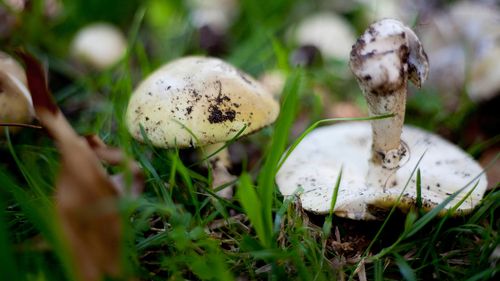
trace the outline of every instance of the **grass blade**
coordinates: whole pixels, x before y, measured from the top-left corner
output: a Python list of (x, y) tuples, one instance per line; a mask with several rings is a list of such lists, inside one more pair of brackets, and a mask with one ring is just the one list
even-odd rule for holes
[[(258, 197), (261, 201), (263, 222), (266, 232), (271, 233), (273, 227), (272, 214), (272, 207), (275, 191), (275, 177), (277, 170), (277, 166), (288, 141), (289, 132), (294, 121), (298, 101), (299, 91), (302, 79), (302, 71), (299, 69), (288, 78), (284, 93), (284, 101), (281, 108), (287, 109), (281, 111), (275, 126), (274, 136), (269, 147), (266, 159), (258, 179)], [(266, 246), (270, 247), (271, 243), (270, 239), (267, 241), (262, 241)]]
[(271, 233), (265, 225), (264, 219), (262, 211), (262, 203), (252, 183), (250, 176), (246, 173), (242, 173), (239, 180), (238, 187), (236, 195), (256, 231), (258, 237), (263, 245), (268, 246), (270, 245)]
[(395, 261), (399, 269), (401, 274), (405, 280), (412, 281), (416, 281), (417, 279), (414, 271), (413, 270), (404, 258), (399, 255), (395, 253), (394, 252)]
[(420, 169), (417, 170), (416, 179), (416, 204), (417, 210), (421, 210), (422, 206), (421, 186), (421, 174)]

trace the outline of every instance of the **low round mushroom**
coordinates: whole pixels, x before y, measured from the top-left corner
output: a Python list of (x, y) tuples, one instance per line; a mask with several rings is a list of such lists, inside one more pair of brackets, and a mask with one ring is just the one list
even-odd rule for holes
[[(18, 129), (14, 126), (18, 126), (29, 123), (35, 115), (29, 91), (27, 88), (27, 81), (25, 71), (18, 62), (8, 55), (6, 53), (0, 52), (0, 123), (10, 127), (9, 131), (14, 132)], [(0, 136), (4, 134), (3, 128), (0, 132)]]
[[(273, 98), (256, 80), (222, 60), (208, 57), (191, 56), (175, 60), (161, 67), (144, 80), (137, 88), (132, 95), (127, 109), (126, 118), (128, 129), (134, 138), (140, 141), (144, 141), (141, 131), (141, 126), (153, 145), (164, 148), (173, 148), (202, 147), (206, 157), (211, 155), (241, 132), (240, 136), (245, 135), (260, 129), (274, 122), (279, 112), (279, 104)], [(233, 179), (227, 170), (230, 164), (227, 148), (208, 159), (213, 171), (213, 188), (217, 187), (229, 182)], [(218, 193), (221, 197), (229, 198), (233, 191), (228, 187)]]
[(122, 32), (116, 27), (107, 23), (95, 23), (84, 27), (75, 35), (71, 47), (71, 52), (73, 56), (81, 62), (89, 66), (98, 70), (104, 70), (116, 64), (125, 55), (127, 47), (127, 42)]
[(471, 157), (454, 145), (436, 135), (411, 126), (403, 126), (408, 79), (419, 87), (427, 77), (429, 66), (427, 57), (419, 40), (412, 30), (397, 20), (385, 19), (372, 24), (353, 46), (350, 57), (350, 66), (366, 98), (370, 116), (393, 113), (393, 117), (371, 121), (371, 125), (367, 122), (348, 122), (320, 128), (307, 135), (289, 156), (277, 174), (276, 181), (283, 196), (298, 196), (304, 209), (317, 213), (324, 214), (329, 212), (336, 180), (342, 170), (341, 180), (334, 211), (337, 215), (354, 219), (380, 219), (385, 213), (381, 211), (395, 205), (404, 210), (417, 204), (417, 183), (415, 169), (421, 169), (421, 201), (423, 209), (430, 210), (454, 193), (460, 191), (446, 206), (444, 210), (448, 210), (464, 199), (456, 210), (456, 214), (468, 213), (479, 203), (486, 189), (487, 181), (482, 169)]

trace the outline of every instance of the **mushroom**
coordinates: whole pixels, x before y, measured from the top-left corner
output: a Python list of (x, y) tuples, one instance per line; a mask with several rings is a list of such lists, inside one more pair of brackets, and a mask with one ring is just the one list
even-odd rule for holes
[(103, 70), (117, 63), (126, 53), (127, 43), (123, 34), (119, 29), (112, 25), (107, 23), (94, 23), (83, 28), (78, 32), (73, 40), (71, 47), (71, 54), (80, 61), (98, 70)]
[(227, 50), (226, 40), (226, 35), (239, 13), (239, 2), (236, 0), (190, 0), (186, 2), (191, 11), (190, 16), (191, 23), (198, 29), (199, 43), (201, 48), (211, 55), (219, 55)]
[(258, 80), (265, 89), (274, 96), (275, 99), (279, 100), (280, 97), (283, 90), (285, 86), (286, 80), (286, 75), (283, 70), (277, 69), (272, 69), (263, 73), (263, 74), (259, 76)]
[(397, 20), (385, 19), (372, 24), (356, 42), (351, 51), (350, 66), (366, 98), (371, 116), (392, 113), (393, 117), (371, 121), (371, 126), (365, 122), (348, 122), (320, 128), (308, 134), (288, 157), (277, 174), (276, 181), (283, 196), (299, 195), (303, 209), (322, 214), (329, 212), (334, 188), (337, 178), (342, 171), (341, 179), (334, 211), (337, 215), (354, 219), (379, 219), (384, 213), (380, 211), (396, 204), (402, 209), (407, 209), (415, 205), (418, 195), (415, 167), (421, 170), (421, 201), (423, 209), (430, 210), (455, 192), (461, 190), (455, 198), (445, 206), (445, 210), (451, 208), (463, 199), (464, 201), (456, 210), (457, 214), (469, 212), (476, 206), (482, 197), (487, 185), (486, 178), (480, 166), (468, 155), (457, 147), (438, 136), (411, 126), (403, 126), (407, 85), (408, 79), (418, 86), (426, 79), (429, 65), (423, 48), (414, 32)]
[(296, 28), (294, 35), (295, 41), (301, 46), (314, 46), (319, 49), (322, 56), (327, 59), (335, 59), (347, 61), (349, 56), (350, 45), (355, 39), (354, 31), (347, 21), (334, 13), (326, 12), (321, 13), (315, 14), (301, 21)]
[[(219, 59), (207, 57), (191, 56), (173, 61), (163, 66), (154, 72), (139, 85), (132, 95), (126, 112), (126, 122), (129, 130), (133, 137), (140, 141), (144, 141), (141, 132), (141, 125), (152, 144), (158, 147), (169, 148), (203, 147), (205, 156), (211, 155), (239, 133), (243, 135), (248, 134), (272, 123), (276, 119), (279, 112), (279, 105), (267, 91), (254, 79), (232, 66)], [(210, 158), (209, 162), (213, 170), (213, 187), (219, 186), (223, 183), (227, 183), (231, 178), (227, 170), (230, 164), (228, 151), (224, 149)], [(227, 199), (231, 194), (231, 189), (227, 188), (218, 194)]]
[(191, 9), (191, 19), (194, 25), (198, 28), (205, 26), (209, 26), (213, 31), (219, 34), (225, 33), (230, 27), (239, 13), (239, 3), (235, 0), (189, 0), (187, 2)]
[[(498, 61), (498, 56), (500, 48), (500, 10), (498, 5), (491, 5), (481, 2), (461, 1), (453, 4), (446, 10), (435, 14), (424, 20), (420, 34), (428, 52), (429, 58), (433, 63), (429, 84), (444, 96), (443, 102), (451, 109), (455, 109), (458, 105), (460, 96), (465, 86), (471, 101), (480, 102), (491, 100), (500, 90), (500, 85), (497, 73), (500, 72), (500, 67)], [(445, 75), (448, 79), (441, 79)]]
[[(0, 123), (8, 125), (20, 125), (28, 123), (32, 120), (35, 115), (30, 95), (27, 86), (27, 81), (25, 72), (19, 63), (5, 53), (0, 52)], [(9, 132), (15, 132), (16, 128), (11, 128)], [(3, 135), (4, 130), (1, 130), (0, 135)]]

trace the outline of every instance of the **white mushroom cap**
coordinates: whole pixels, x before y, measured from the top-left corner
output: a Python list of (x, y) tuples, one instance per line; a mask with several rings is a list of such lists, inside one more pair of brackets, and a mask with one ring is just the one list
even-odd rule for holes
[(237, 0), (189, 0), (188, 3), (191, 7), (192, 12), (191, 17), (194, 25), (199, 28), (207, 25), (209, 26), (219, 33), (224, 33), (231, 25), (233, 23), (239, 12), (239, 4)]
[(345, 20), (336, 14), (327, 12), (323, 12), (311, 16), (300, 22), (295, 31), (295, 41), (301, 45), (312, 45), (316, 47), (320, 50), (322, 55), (326, 58), (333, 59), (331, 58), (347, 61), (348, 59), (352, 44), (355, 40), (355, 34), (350, 24)]
[(495, 48), (490, 49), (484, 54), (479, 57), (472, 63), (467, 85), (469, 97), (476, 102), (488, 100), (492, 98), (500, 92), (500, 44), (494, 47)]
[[(259, 129), (274, 122), (279, 112), (279, 105), (267, 91), (255, 80), (239, 70), (219, 59), (193, 56), (183, 58), (170, 62), (154, 72), (141, 83), (134, 92), (129, 102), (126, 117), (127, 126), (135, 139), (142, 140), (140, 125), (142, 125), (152, 143), (160, 147), (180, 147), (199, 146), (227, 141), (231, 139), (246, 125), (243, 135)], [(198, 138), (199, 142), (190, 134), (188, 129)]]
[(272, 69), (274, 70), (267, 71), (262, 74), (258, 79), (262, 86), (269, 92), (277, 99), (280, 97), (285, 85), (286, 81), (286, 76), (284, 72), (280, 70), (276, 69)]
[[(34, 116), (34, 111), (30, 95), (27, 86), (27, 81), (25, 72), (21, 65), (11, 57), (0, 51), (0, 122), (9, 123), (27, 123), (31, 121)], [(3, 135), (3, 130), (1, 130), (0, 135)]]
[(82, 28), (76, 35), (72, 42), (71, 51), (72, 55), (83, 62), (99, 70), (105, 69), (117, 63), (126, 53), (127, 43), (123, 33), (116, 27), (107, 23), (95, 23)]
[[(396, 186), (389, 183), (384, 186), (368, 186), (364, 181), (369, 168), (368, 160), (371, 155), (371, 146), (372, 132), (369, 122), (347, 122), (341, 124), (319, 128), (310, 133), (294, 150), (281, 168), (276, 177), (280, 192), (286, 197), (298, 192), (303, 208), (316, 213), (325, 214), (329, 212), (334, 187), (341, 168), (343, 172), (334, 211), (336, 215), (356, 219), (377, 219), (377, 211), (382, 208), (386, 208), (394, 204), (401, 193), (403, 194), (399, 208), (407, 209), (416, 203), (416, 173), (411, 175), (420, 157), (424, 155), (418, 167), (421, 171), (421, 188), (422, 204), (424, 209), (431, 209), (440, 203), (453, 193), (469, 183), (482, 172), (482, 168), (468, 155), (452, 144), (438, 136), (410, 126), (404, 126), (401, 140), (407, 148), (408, 153), (401, 161), (401, 167), (395, 171)], [(473, 192), (457, 210), (458, 214), (470, 212), (478, 203), (486, 190), (487, 182), (485, 174), (478, 178), (479, 183)], [(451, 208), (465, 196), (473, 187), (476, 182), (473, 182), (447, 205), (446, 209)], [(411, 179), (406, 189), (404, 184)]]

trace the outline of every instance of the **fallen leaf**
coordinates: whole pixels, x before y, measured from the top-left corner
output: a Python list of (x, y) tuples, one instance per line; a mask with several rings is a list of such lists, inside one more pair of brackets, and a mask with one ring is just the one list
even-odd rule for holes
[[(129, 195), (136, 198), (142, 191), (144, 187), (144, 176), (141, 167), (136, 161), (129, 159), (121, 149), (107, 146), (97, 135), (89, 135), (84, 137), (88, 144), (100, 160), (109, 165), (114, 166), (124, 165), (129, 174), (123, 173), (112, 175), (111, 178), (118, 193), (120, 196)], [(131, 182), (127, 177), (131, 175)]]
[[(60, 154), (61, 167), (56, 182), (56, 206), (63, 232), (68, 244), (72, 258), (72, 262), (77, 280), (93, 281), (102, 279), (106, 276), (121, 277), (122, 237), (122, 230), (121, 219), (118, 207), (118, 195), (122, 189), (106, 172), (99, 159), (112, 165), (122, 164), (127, 159), (119, 149), (109, 148), (96, 137), (86, 138), (79, 136), (73, 129), (53, 100), (48, 88), (43, 69), (39, 62), (30, 55), (24, 52), (18, 52), (19, 57), (25, 62), (28, 81), (28, 86), (32, 95), (35, 111), (40, 123), (55, 141)], [(132, 175), (140, 175), (139, 166), (131, 164)], [(133, 176), (138, 182), (143, 178)], [(142, 183), (136, 185), (142, 186)]]

